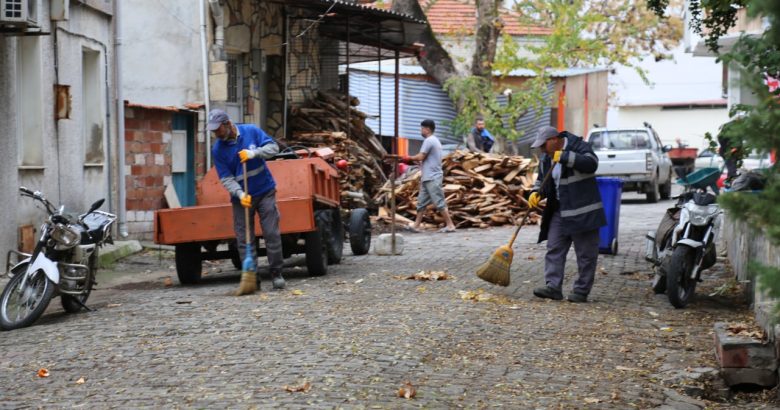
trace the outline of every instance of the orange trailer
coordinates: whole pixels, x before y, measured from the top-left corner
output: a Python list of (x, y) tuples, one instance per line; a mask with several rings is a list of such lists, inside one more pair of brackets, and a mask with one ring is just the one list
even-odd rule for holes
[[(321, 149), (312, 153), (308, 158), (280, 159), (266, 162), (277, 184), (277, 203), (280, 214), (280, 227), (285, 258), (298, 253), (305, 253), (308, 272), (313, 275), (326, 275), (329, 264), (338, 264), (341, 260), (345, 232), (340, 205), (340, 190), (337, 170), (322, 158), (332, 157), (332, 149)], [(158, 210), (154, 214), (154, 235), (155, 243), (175, 246), (176, 269), (180, 282), (184, 284), (196, 283), (201, 279), (202, 260), (231, 259), (237, 269), (242, 268), (237, 249), (229, 195), (220, 183), (216, 173), (216, 169), (212, 167), (198, 186), (197, 206)], [(353, 254), (360, 255), (368, 252), (371, 238), (371, 227), (367, 209), (359, 208), (350, 211), (347, 228)], [(258, 238), (263, 236), (259, 221), (255, 215), (255, 232)], [(265, 248), (259, 246), (259, 239), (255, 244), (257, 255), (265, 256)], [(218, 250), (219, 244), (228, 243), (227, 250)]]

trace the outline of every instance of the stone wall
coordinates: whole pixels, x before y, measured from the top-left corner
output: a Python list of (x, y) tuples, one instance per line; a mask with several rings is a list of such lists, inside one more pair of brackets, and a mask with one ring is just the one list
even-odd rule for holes
[(746, 283), (746, 297), (753, 304), (757, 306), (764, 303), (773, 302), (757, 287), (755, 275), (749, 268), (749, 263), (754, 262), (776, 267), (780, 267), (780, 249), (770, 244), (764, 233), (751, 228), (744, 222), (735, 220), (727, 214), (724, 218), (722, 237), (725, 243), (729, 260), (736, 276), (739, 281)]

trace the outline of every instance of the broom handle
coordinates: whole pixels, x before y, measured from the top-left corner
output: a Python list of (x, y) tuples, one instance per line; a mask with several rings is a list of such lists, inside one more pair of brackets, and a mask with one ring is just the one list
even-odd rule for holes
[[(530, 213), (531, 213), (532, 209), (531, 210), (529, 206), (529, 210), (525, 214), (522, 220), (520, 225), (517, 226), (511, 239), (508, 244), (508, 247), (511, 248), (520, 230), (526, 222)], [(552, 169), (555, 164), (554, 164), (544, 177), (542, 182), (540, 186), (540, 190), (547, 183), (552, 173)]]
[[(246, 244), (251, 244), (250, 227), (250, 219), (249, 208), (244, 207), (245, 215), (245, 224), (246, 240)], [(244, 190), (247, 195), (248, 193), (248, 183), (247, 170), (247, 166), (245, 162), (243, 162), (243, 174)]]

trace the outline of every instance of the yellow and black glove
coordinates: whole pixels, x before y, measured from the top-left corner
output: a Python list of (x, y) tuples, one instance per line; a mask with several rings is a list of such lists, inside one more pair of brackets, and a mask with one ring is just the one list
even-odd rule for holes
[(246, 162), (251, 159), (255, 157), (255, 152), (251, 150), (246, 149), (242, 150), (241, 150), (238, 154), (242, 163)]
[(240, 197), (240, 202), (242, 206), (246, 208), (250, 208), (252, 205), (252, 199), (251, 195), (244, 193), (242, 193)]
[(559, 163), (562, 153), (563, 152), (559, 150), (554, 152), (552, 160), (553, 163)]
[(528, 200), (528, 204), (530, 208), (537, 208), (541, 199), (541, 195), (537, 192), (532, 192), (529, 197)]

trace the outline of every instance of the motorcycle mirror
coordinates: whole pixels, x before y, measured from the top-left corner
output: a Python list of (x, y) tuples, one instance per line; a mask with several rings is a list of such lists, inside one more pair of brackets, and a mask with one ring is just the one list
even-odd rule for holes
[(96, 210), (102, 206), (105, 200), (104, 199), (100, 199), (91, 205), (90, 209), (88, 210), (87, 214), (91, 213)]

